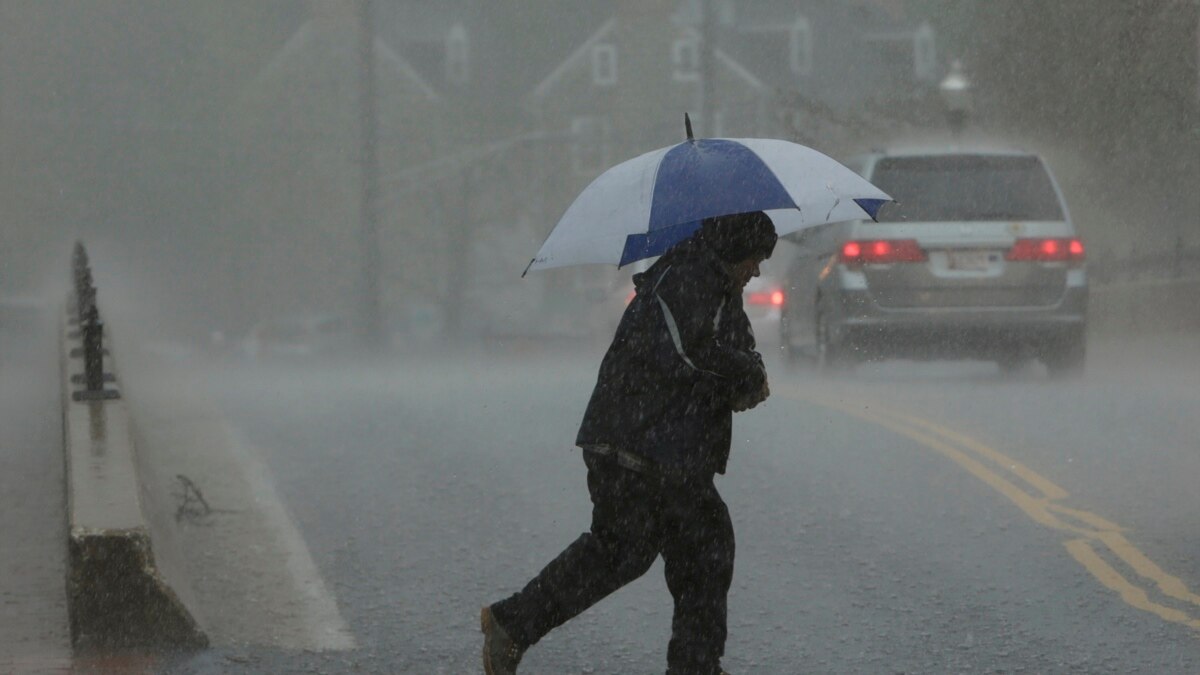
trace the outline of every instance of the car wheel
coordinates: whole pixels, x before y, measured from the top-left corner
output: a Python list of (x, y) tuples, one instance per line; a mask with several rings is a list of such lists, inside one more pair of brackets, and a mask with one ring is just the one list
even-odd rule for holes
[(785, 364), (791, 368), (800, 368), (811, 364), (812, 359), (805, 351), (793, 344), (790, 322), (786, 317), (781, 320), (780, 327), (780, 344), (783, 357)]
[(1026, 356), (1015, 356), (1009, 355), (997, 359), (996, 363), (1001, 373), (1005, 375), (1013, 375), (1023, 370), (1030, 362), (1030, 358)]
[(1052, 349), (1044, 356), (1043, 360), (1051, 377), (1055, 379), (1074, 379), (1082, 376), (1084, 371), (1086, 359), (1086, 343), (1083, 334), (1077, 334)]
[(815, 319), (816, 366), (820, 372), (825, 373), (843, 372), (850, 366), (850, 362), (844, 353), (840, 344), (833, 339), (826, 312), (818, 309)]

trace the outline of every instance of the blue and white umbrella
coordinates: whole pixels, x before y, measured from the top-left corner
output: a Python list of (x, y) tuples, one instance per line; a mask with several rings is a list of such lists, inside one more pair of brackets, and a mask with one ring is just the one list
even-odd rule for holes
[(755, 211), (768, 211), (780, 236), (805, 228), (835, 222), (874, 217), (881, 206), (891, 198), (862, 177), (826, 155), (796, 143), (772, 139), (692, 139), (688, 123), (689, 139), (682, 143), (650, 152), (612, 167), (595, 179), (570, 205), (525, 271), (592, 263), (623, 265), (661, 254), (696, 231), (704, 218)]

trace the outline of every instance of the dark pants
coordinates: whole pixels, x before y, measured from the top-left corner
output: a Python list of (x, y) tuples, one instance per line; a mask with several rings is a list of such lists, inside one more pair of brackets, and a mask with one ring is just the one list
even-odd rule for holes
[(645, 573), (660, 553), (664, 559), (666, 584), (674, 600), (672, 634), (668, 649), (668, 673), (699, 675), (718, 672), (726, 638), (726, 599), (733, 575), (734, 535), (727, 508), (709, 476), (690, 481), (643, 474), (619, 466), (614, 458), (584, 452), (593, 511), (591, 530), (582, 534), (518, 593), (492, 606), (494, 616), (516, 642), (531, 646), (552, 630)]

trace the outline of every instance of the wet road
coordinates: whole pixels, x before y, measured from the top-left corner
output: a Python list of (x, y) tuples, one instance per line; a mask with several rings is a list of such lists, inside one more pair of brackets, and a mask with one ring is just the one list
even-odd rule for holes
[[(1200, 467), (1200, 342), (1176, 339), (1095, 345), (1090, 373), (1080, 383), (1049, 382), (1038, 369), (1002, 377), (991, 364), (885, 364), (834, 381), (774, 365), (771, 401), (735, 420), (735, 445), (728, 475), (717, 479), (735, 522), (738, 550), (725, 666), (733, 673), (961, 672), (1200, 673), (1200, 490), (1194, 489)], [(323, 672), (458, 673), (478, 672), (478, 606), (514, 591), (587, 526), (589, 513), (582, 463), (571, 444), (601, 353), (592, 348), (572, 353), (413, 358), (382, 364), (342, 363), (299, 367), (213, 368), (203, 383), (231, 421), (259, 450), (357, 644), (351, 650), (316, 654), (230, 644), (162, 666), (172, 672)], [(646, 576), (555, 632), (527, 654), (522, 673), (662, 672), (672, 606), (658, 562)]]

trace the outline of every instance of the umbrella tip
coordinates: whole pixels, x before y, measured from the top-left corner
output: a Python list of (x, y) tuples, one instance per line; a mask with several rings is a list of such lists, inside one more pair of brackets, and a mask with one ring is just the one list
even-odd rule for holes
[(685, 111), (685, 128), (686, 132), (687, 140), (690, 141), (694, 140), (693, 130), (689, 115)]

